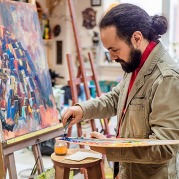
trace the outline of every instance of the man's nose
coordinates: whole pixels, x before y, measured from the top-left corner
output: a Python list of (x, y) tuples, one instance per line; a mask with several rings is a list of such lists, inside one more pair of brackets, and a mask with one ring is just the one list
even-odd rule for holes
[(111, 52), (109, 53), (110, 55), (110, 57), (112, 61), (116, 60), (117, 58), (117, 56)]

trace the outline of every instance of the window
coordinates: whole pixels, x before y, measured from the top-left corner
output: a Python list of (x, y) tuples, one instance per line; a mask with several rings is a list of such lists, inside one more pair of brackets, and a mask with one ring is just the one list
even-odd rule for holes
[(134, 4), (144, 9), (148, 14), (152, 16), (152, 15), (157, 14), (162, 14), (162, 0), (141, 0), (143, 1), (139, 0), (120, 0), (121, 3), (129, 3)]
[(148, 11), (146, 12), (150, 14), (148, 15), (161, 14), (162, 12), (162, 0), (103, 0), (104, 4), (104, 10), (106, 10), (111, 4), (116, 2), (123, 3), (131, 3), (139, 6), (145, 10)]
[(151, 16), (155, 15), (156, 14), (160, 15), (162, 14), (166, 16), (169, 20), (169, 30), (166, 34), (162, 36), (162, 42), (166, 48), (171, 54), (174, 53), (176, 53), (174, 55), (178, 54), (178, 58), (179, 56), (179, 36), (177, 32), (179, 31), (179, 1), (177, 0), (103, 0), (104, 4), (104, 10), (108, 9), (108, 8), (111, 4), (116, 2), (123, 3), (129, 3), (134, 4), (142, 8)]

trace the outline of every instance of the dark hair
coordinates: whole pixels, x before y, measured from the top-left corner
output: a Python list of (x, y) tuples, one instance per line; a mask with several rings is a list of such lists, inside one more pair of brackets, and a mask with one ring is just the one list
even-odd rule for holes
[(124, 3), (118, 5), (114, 7), (104, 15), (99, 24), (100, 29), (102, 29), (111, 26), (115, 26), (117, 30), (117, 33), (118, 37), (123, 39), (128, 43), (130, 44), (132, 35), (135, 31), (139, 31), (143, 34), (144, 38), (150, 41), (158, 41), (158, 40), (161, 36), (162, 35), (166, 33), (168, 28), (168, 23), (166, 17), (157, 15), (153, 16), (149, 16), (146, 11), (135, 5), (126, 3)]

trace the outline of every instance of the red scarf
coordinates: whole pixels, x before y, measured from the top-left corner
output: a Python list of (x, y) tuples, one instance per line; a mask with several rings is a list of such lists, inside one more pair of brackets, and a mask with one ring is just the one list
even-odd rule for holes
[[(147, 59), (149, 55), (156, 45), (156, 42), (151, 41), (146, 48), (142, 55), (140, 63), (138, 68), (133, 72), (132, 73), (131, 79), (129, 85), (128, 90), (128, 94), (126, 100), (127, 101), (128, 96), (132, 88), (134, 82), (138, 74), (138, 73), (144, 64)], [(120, 137), (120, 128), (122, 121), (121, 119), (120, 121), (118, 130), (118, 134), (117, 137)], [(125, 113), (126, 111), (126, 110), (125, 106), (124, 108), (122, 117)]]
[(128, 89), (128, 96), (130, 92), (134, 82), (138, 74), (138, 73), (147, 59), (149, 55), (156, 45), (156, 42), (151, 41), (146, 48), (142, 55), (141, 60), (139, 66), (132, 74)]

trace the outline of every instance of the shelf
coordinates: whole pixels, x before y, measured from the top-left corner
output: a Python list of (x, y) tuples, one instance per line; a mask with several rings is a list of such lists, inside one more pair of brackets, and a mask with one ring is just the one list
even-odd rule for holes
[(45, 46), (49, 46), (50, 48), (52, 41), (53, 43), (54, 39), (43, 39), (44, 45)]
[(55, 40), (53, 39), (43, 39), (43, 41), (49, 43), (47, 42), (51, 42)]

